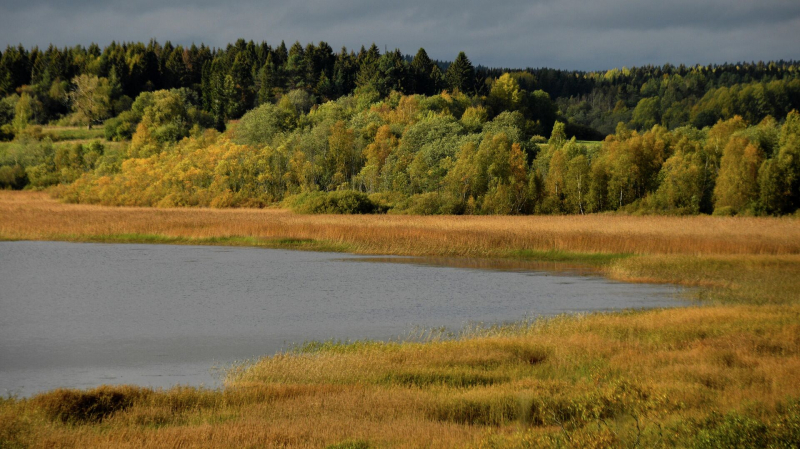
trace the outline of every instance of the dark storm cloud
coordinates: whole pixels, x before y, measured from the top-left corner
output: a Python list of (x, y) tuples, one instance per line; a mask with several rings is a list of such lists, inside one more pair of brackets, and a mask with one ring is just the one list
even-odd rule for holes
[(271, 43), (325, 41), (335, 47), (357, 48), (373, 43), (413, 54), (423, 46), (433, 58), (451, 59), (462, 49), (477, 64), (514, 67), (541, 66), (575, 69), (597, 69), (646, 64), (727, 62), (778, 59), (800, 59), (800, 0), (713, 0), (701, 1), (679, 0), (664, 1), (638, 0), (512, 0), (508, 1), (446, 0), (371, 1), (367, 0), (238, 1), (225, 3), (208, 0), (158, 1), (84, 0), (58, 2), (39, 0), (4, 0), (0, 8), (0, 44), (47, 45), (52, 42), (58, 46), (119, 41), (171, 40), (175, 43), (201, 42), (220, 47), (241, 37)]

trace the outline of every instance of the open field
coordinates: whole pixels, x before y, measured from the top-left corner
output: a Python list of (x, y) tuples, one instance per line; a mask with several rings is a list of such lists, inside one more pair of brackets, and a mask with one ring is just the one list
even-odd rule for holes
[(160, 392), (133, 387), (104, 387), (88, 392), (57, 390), (28, 400), (7, 399), (0, 402), (0, 446), (134, 447), (200, 446), (281, 447), (604, 447), (798, 447), (800, 439), (800, 223), (796, 218), (634, 217), (617, 215), (517, 217), (302, 216), (279, 210), (146, 209), (59, 204), (43, 193), (0, 192), (0, 239), (15, 239), (243, 245), (383, 254), (510, 258), (516, 262), (585, 263), (616, 279), (700, 285), (698, 305), (690, 308), (556, 317), (500, 328), (467, 330), (455, 341), (431, 335), (425, 343), (317, 343), (229, 371), (228, 387), (220, 392), (185, 387)]
[(102, 126), (96, 127), (89, 129), (85, 126), (49, 126), (42, 126), (42, 132), (50, 137), (54, 141), (87, 140), (100, 139), (104, 141), (105, 139), (104, 130)]

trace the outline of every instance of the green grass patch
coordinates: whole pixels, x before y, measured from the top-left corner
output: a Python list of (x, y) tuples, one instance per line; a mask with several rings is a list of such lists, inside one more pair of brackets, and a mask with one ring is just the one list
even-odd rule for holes
[(373, 350), (385, 351), (391, 349), (395, 350), (400, 348), (402, 343), (394, 342), (387, 342), (372, 340), (332, 340), (320, 341), (313, 340), (304, 342), (291, 348), (288, 352), (294, 354), (318, 354), (322, 353), (341, 354), (350, 354)]
[(497, 375), (459, 371), (441, 372), (443, 371), (398, 371), (389, 373), (382, 377), (378, 383), (393, 385), (399, 385), (411, 387), (426, 388), (436, 386), (443, 386), (453, 388), (467, 388), (479, 386), (489, 386), (509, 382), (509, 376)]
[(91, 139), (101, 139), (105, 140), (104, 131), (103, 127), (97, 127), (90, 130), (85, 127), (75, 128), (53, 128), (43, 127), (42, 131), (54, 141), (84, 140)]

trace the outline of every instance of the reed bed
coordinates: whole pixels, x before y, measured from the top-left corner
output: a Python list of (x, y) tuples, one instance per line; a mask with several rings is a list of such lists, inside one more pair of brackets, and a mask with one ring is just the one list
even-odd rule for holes
[(0, 192), (0, 236), (6, 239), (106, 239), (111, 241), (122, 236), (156, 236), (200, 242), (212, 239), (239, 238), (325, 242), (355, 253), (487, 257), (508, 256), (510, 252), (529, 250), (592, 253), (712, 255), (800, 255), (800, 220), (793, 218), (727, 218), (703, 216), (681, 217), (602, 215), (574, 216), (481, 216), (299, 215), (280, 209), (253, 210), (112, 208), (100, 206), (60, 204), (43, 193), (27, 192)]
[(726, 447), (726, 438), (750, 438), (741, 447), (789, 447), (800, 442), (800, 384), (795, 380), (800, 364), (800, 308), (793, 306), (721, 306), (554, 317), (505, 327), (470, 330), (455, 340), (434, 342), (319, 344), (291, 354), (279, 354), (231, 371), (226, 389), (214, 391), (181, 387), (159, 392), (136, 387), (102, 387), (87, 391), (57, 390), (26, 400), (9, 400), (0, 403), (0, 441), (34, 447), (601, 447)]
[(441, 263), (480, 268), (487, 257), (499, 257), (510, 268), (525, 268), (534, 259), (548, 264), (591, 263), (609, 277), (630, 281), (674, 283), (697, 286), (698, 305), (686, 308), (552, 317), (498, 327), (473, 327), (450, 339), (439, 339), (432, 331), (424, 341), (315, 343), (229, 370), (225, 389), (211, 390), (184, 387), (155, 391), (138, 387), (102, 387), (87, 391), (57, 390), (28, 399), (0, 398), (0, 447), (285, 447), (356, 448), (379, 447), (800, 447), (800, 220), (789, 218), (639, 217), (616, 215), (524, 217), (301, 216), (281, 210), (144, 209), (61, 204), (38, 192), (0, 192), (0, 238), (242, 245), (347, 251), (360, 253), (438, 256)]

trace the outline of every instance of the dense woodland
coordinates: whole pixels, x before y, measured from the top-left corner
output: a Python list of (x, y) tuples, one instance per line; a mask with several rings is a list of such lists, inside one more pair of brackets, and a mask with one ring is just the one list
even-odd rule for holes
[[(650, 213), (791, 214), (800, 209), (800, 115), (795, 110), (800, 109), (800, 64), (790, 61), (686, 67), (665, 65), (595, 72), (562, 71), (542, 68), (519, 70), (475, 67), (463, 52), (451, 62), (432, 61), (421, 48), (413, 58), (397, 50), (383, 53), (375, 46), (337, 53), (326, 43), (274, 47), (240, 40), (224, 49), (136, 43), (45, 50), (8, 47), (0, 57), (0, 127), (0, 188), (54, 188), (57, 194), (70, 201), (116, 205), (261, 207), (282, 201), (298, 210), (313, 212), (497, 213), (583, 213), (619, 210)], [(104, 139), (65, 144), (39, 125), (78, 125), (101, 128)]]

